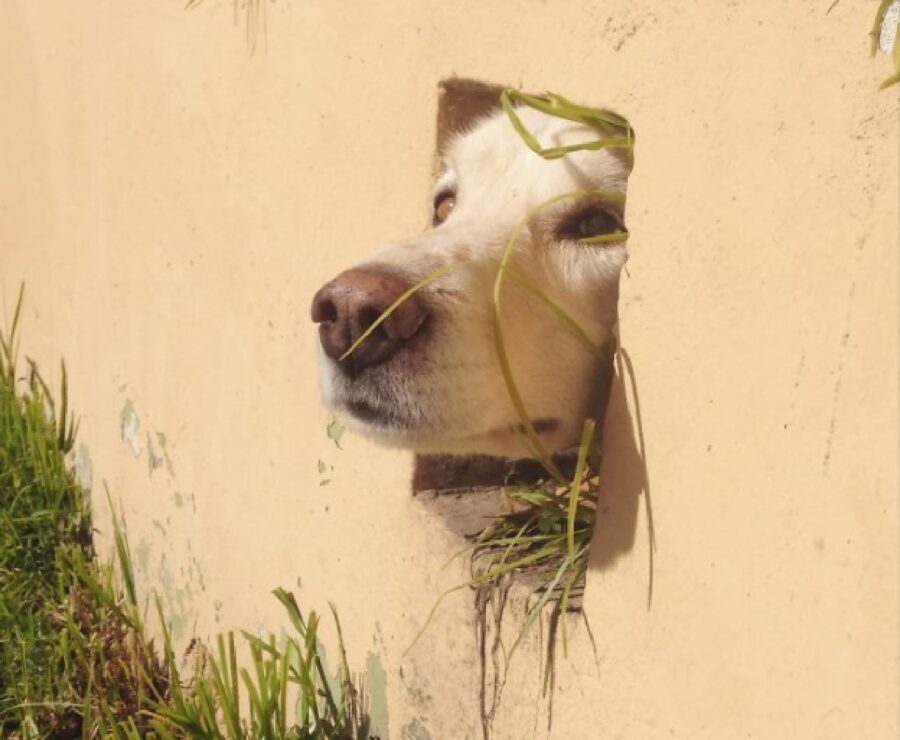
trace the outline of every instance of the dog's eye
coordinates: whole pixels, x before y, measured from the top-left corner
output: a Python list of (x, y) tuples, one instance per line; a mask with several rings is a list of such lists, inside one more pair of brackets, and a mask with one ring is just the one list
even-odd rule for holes
[(562, 240), (573, 241), (586, 238), (604, 235), (624, 230), (624, 226), (620, 215), (611, 208), (596, 205), (571, 215), (562, 221), (557, 231), (557, 237)]
[(447, 192), (441, 193), (435, 197), (433, 211), (433, 225), (436, 226), (444, 222), (449, 216), (455, 205), (456, 200), (454, 192)]

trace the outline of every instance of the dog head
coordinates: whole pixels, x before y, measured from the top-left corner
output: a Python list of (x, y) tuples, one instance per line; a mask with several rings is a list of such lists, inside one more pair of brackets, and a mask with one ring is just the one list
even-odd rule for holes
[[(500, 369), (493, 328), (494, 290), (501, 259), (512, 239), (513, 247), (499, 295), (502, 336), (516, 386), (545, 449), (552, 454), (578, 441), (584, 419), (596, 409), (599, 362), (596, 353), (554, 308), (565, 310), (595, 346), (607, 342), (615, 325), (619, 274), (628, 256), (623, 241), (587, 244), (578, 240), (624, 230), (622, 199), (575, 195), (539, 208), (541, 204), (570, 192), (602, 189), (624, 195), (631, 164), (630, 150), (612, 148), (573, 152), (559, 159), (546, 160), (529, 150), (504, 113), (498, 111), (452, 139), (445, 149), (431, 203), (431, 230), (382, 248), (367, 262), (342, 273), (318, 290), (310, 312), (320, 332), (320, 380), (325, 402), (345, 418), (349, 426), (383, 443), (427, 453), (484, 454), (511, 457), (528, 456), (521, 424)], [(588, 126), (519, 108), (520, 120), (543, 144), (562, 146), (597, 139), (597, 131)], [(364, 340), (357, 342), (384, 311), (406, 296)]]

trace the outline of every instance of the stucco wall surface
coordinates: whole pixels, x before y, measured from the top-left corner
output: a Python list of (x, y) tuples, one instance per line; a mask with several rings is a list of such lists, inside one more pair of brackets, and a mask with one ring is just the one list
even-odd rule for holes
[[(877, 92), (890, 64), (867, 53), (875, 2), (660, 0), (336, 3), (323, 0), (279, 0), (266, 6), (266, 34), (252, 57), (229, 2), (208, 0), (189, 12), (178, 1), (36, 3), (6, 2), (0, 32), (0, 298), (8, 318), (20, 281), (28, 285), (23, 346), (58, 381), (57, 358), (65, 357), (81, 425), (80, 468), (90, 468), (103, 537), (109, 536), (103, 481), (124, 510), (141, 583), (163, 593), (181, 641), (237, 627), (278, 631), (284, 620), (271, 589), (294, 588), (305, 607), (338, 606), (352, 661), (368, 673), (382, 738), (449, 740), (480, 737), (471, 594), (450, 595), (419, 644), (400, 659), (439, 593), (466, 577), (463, 562), (441, 568), (461, 544), (408, 493), (410, 455), (325, 432), (331, 418), (319, 405), (308, 302), (319, 285), (387, 240), (421, 229), (427, 218), (438, 79), (455, 74), (553, 91), (626, 113), (639, 135), (628, 205), (631, 259), (621, 287), (622, 336), (635, 365), (656, 528), (653, 601), (647, 606), (649, 553), (645, 497), (628, 498), (628, 476), (612, 467), (584, 604), (597, 642), (597, 663), (583, 627), (574, 624), (569, 658), (558, 662), (552, 738), (895, 738), (898, 731), (897, 289), (898, 155), (897, 91)], [(495, 727), (495, 738), (546, 737), (546, 702), (539, 700), (537, 633), (514, 658)], [(619, 383), (613, 403), (621, 420), (635, 411), (634, 393)], [(630, 453), (611, 435), (606, 459)]]

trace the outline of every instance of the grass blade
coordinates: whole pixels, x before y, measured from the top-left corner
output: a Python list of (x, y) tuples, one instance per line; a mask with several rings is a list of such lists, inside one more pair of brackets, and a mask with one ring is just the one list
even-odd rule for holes
[(594, 437), (595, 423), (594, 419), (585, 419), (582, 437), (577, 460), (575, 473), (570, 491), (567, 520), (567, 544), (569, 561), (574, 564), (575, 560), (575, 522), (581, 490), (581, 486), (585, 475), (587, 456)]
[(453, 262), (434, 271), (420, 280), (402, 294), (389, 306), (377, 318), (357, 339), (338, 360), (339, 362), (345, 359), (388, 318), (399, 306), (413, 295), (450, 271), (453, 266)]

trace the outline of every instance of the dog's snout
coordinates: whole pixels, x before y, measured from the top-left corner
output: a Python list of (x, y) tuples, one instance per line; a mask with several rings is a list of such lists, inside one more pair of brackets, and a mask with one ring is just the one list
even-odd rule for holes
[[(402, 345), (416, 335), (427, 317), (427, 313), (418, 295), (413, 294), (404, 299), (357, 347), (353, 346), (381, 315), (409, 290), (409, 284), (397, 275), (374, 268), (358, 268), (345, 271), (321, 288), (314, 296), (311, 307), (311, 319), (319, 325), (320, 341), (325, 354), (352, 373), (383, 363), (395, 354)], [(353, 352), (344, 357), (352, 347)]]

